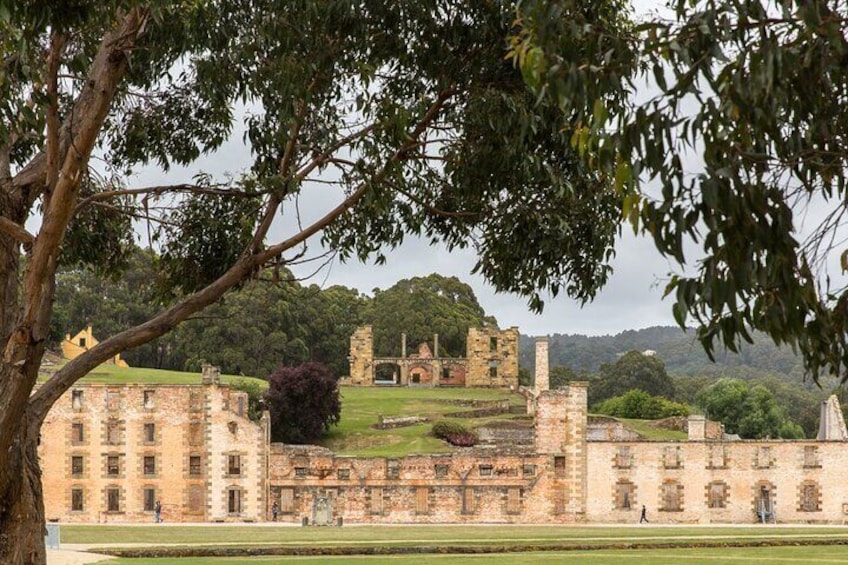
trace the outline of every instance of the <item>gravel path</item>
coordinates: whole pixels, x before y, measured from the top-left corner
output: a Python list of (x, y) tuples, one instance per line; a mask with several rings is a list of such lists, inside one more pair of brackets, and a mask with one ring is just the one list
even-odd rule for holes
[(85, 552), (81, 551), (63, 550), (57, 550), (47, 549), (47, 565), (85, 565), (91, 563), (101, 562), (107, 560), (114, 559), (114, 557), (105, 555)]

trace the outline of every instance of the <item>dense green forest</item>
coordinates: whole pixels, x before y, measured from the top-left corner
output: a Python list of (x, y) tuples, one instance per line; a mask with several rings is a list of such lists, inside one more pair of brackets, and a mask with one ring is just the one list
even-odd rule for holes
[[(225, 373), (249, 375), (264, 378), (279, 365), (293, 366), (308, 361), (321, 361), (337, 375), (346, 375), (350, 335), (361, 324), (373, 324), (376, 355), (399, 354), (402, 331), (407, 333), (409, 351), (439, 334), (441, 352), (453, 356), (464, 356), (467, 327), (496, 323), (494, 318), (485, 314), (470, 286), (453, 277), (434, 275), (402, 280), (386, 290), (374, 289), (372, 297), (343, 286), (320, 287), (314, 284), (303, 284), (286, 271), (263, 273), (166, 335), (148, 344), (125, 352), (123, 356), (131, 366), (199, 372), (201, 363), (208, 362), (220, 366)], [(51, 335), (52, 347), (57, 348), (66, 334), (74, 334), (88, 324), (93, 326), (95, 336), (102, 340), (122, 328), (143, 322), (167, 302), (179, 298), (162, 291), (163, 285), (150, 275), (160, 258), (152, 252), (136, 249), (125, 272), (119, 278), (108, 278), (90, 270), (69, 268), (59, 271)]]
[[(464, 356), (467, 328), (498, 324), (495, 318), (484, 311), (470, 286), (455, 278), (435, 274), (403, 280), (386, 289), (373, 288), (371, 297), (344, 286), (321, 287), (295, 280), (288, 271), (262, 273), (162, 338), (123, 354), (131, 366), (198, 372), (204, 361), (220, 366), (224, 372), (266, 378), (278, 365), (294, 366), (307, 361), (321, 361), (337, 376), (346, 375), (349, 337), (358, 325), (373, 324), (376, 355), (399, 354), (402, 331), (407, 333), (409, 352), (438, 333), (443, 355)], [(590, 401), (593, 405), (635, 389), (704, 411), (718, 410), (715, 397), (728, 396), (727, 390), (739, 395), (762, 395), (758, 404), (778, 407), (757, 422), (764, 435), (798, 424), (808, 437), (816, 434), (819, 402), (833, 391), (843, 394), (835, 382), (821, 380), (822, 388), (804, 379), (801, 361), (789, 348), (777, 348), (765, 337), (757, 334), (755, 344), (744, 346), (739, 354), (720, 351), (715, 362), (710, 361), (691, 333), (670, 326), (625, 331), (613, 336), (549, 335), (552, 387), (576, 378), (590, 380)], [(159, 258), (153, 252), (136, 249), (124, 274), (114, 279), (88, 270), (68, 268), (59, 272), (52, 330), (52, 346), (57, 348), (66, 333), (73, 334), (89, 323), (100, 340), (125, 326), (140, 323), (168, 301), (179, 298), (162, 291), (163, 284), (150, 276)], [(520, 360), (525, 385), (532, 381), (535, 337), (521, 335)], [(720, 379), (739, 379), (743, 382), (711, 389)], [(648, 350), (657, 352), (653, 358), (632, 353)]]

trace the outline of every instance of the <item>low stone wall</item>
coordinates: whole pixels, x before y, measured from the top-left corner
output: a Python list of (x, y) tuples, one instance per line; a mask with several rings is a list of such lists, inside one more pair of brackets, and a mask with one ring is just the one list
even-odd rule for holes
[(428, 422), (431, 420), (427, 417), (415, 416), (393, 417), (385, 417), (381, 415), (378, 418), (378, 422), (374, 427), (378, 429), (391, 429), (410, 426)]
[(587, 426), (587, 441), (633, 441), (641, 439), (640, 434), (628, 428), (620, 422), (612, 418), (593, 416), (589, 416)]
[(477, 428), (477, 431), (480, 443), (508, 447), (508, 446), (527, 445), (532, 444), (534, 437), (534, 430), (532, 426), (520, 425), (487, 425)]

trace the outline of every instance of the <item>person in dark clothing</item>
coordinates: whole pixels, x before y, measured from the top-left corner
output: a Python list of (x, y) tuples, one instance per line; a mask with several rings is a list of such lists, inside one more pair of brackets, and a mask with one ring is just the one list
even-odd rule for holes
[(161, 504), (159, 500), (157, 500), (154, 507), (154, 511), (155, 523), (160, 523), (162, 522), (161, 517), (161, 508), (162, 510)]
[(647, 523), (649, 522), (646, 516), (646, 507), (647, 506), (643, 505), (641, 511), (640, 522), (638, 523)]
[(272, 513), (273, 521), (277, 522), (279, 510), (277, 502), (275, 501), (272, 506)]

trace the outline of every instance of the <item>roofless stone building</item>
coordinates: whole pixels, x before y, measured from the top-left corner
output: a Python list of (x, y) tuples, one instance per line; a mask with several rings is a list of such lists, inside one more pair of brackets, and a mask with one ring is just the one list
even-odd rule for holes
[(432, 387), (444, 386), (475, 387), (518, 388), (518, 348), (519, 334), (517, 326), (502, 331), (496, 328), (469, 328), (467, 338), (467, 354), (465, 358), (440, 357), (438, 333), (433, 335), (433, 349), (425, 342), (419, 346), (417, 353), (407, 355), (407, 335), (402, 333), (400, 354), (392, 357), (375, 357), (373, 350), (373, 330), (370, 324), (357, 329), (350, 339), (350, 375), (345, 384), (360, 386), (385, 385), (391, 386)]

